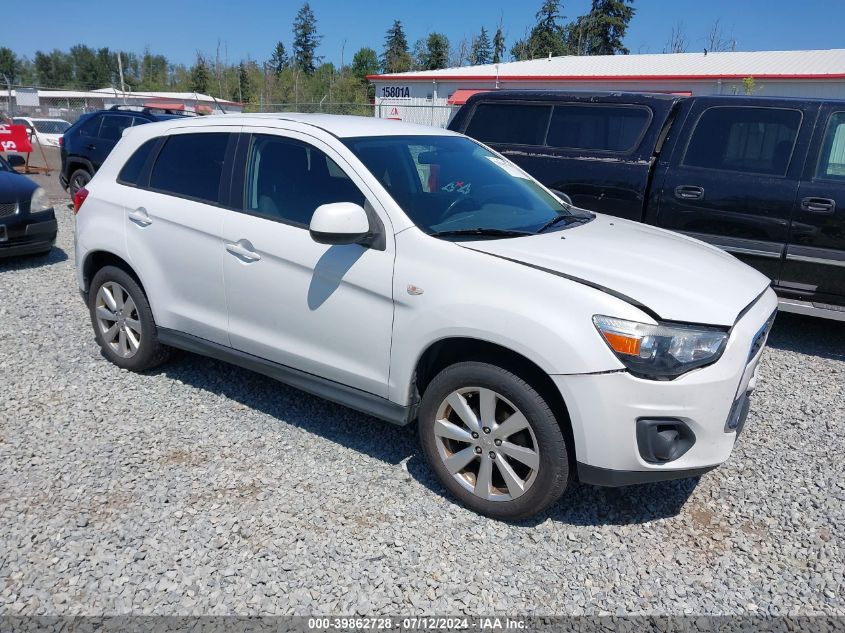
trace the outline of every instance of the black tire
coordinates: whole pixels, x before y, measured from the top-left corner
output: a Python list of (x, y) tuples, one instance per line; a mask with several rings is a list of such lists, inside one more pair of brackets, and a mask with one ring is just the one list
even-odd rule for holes
[(72, 173), (68, 181), (68, 191), (72, 198), (78, 190), (86, 186), (91, 181), (92, 176), (85, 168), (79, 168)]
[[(557, 418), (547, 403), (534, 387), (518, 376), (503, 368), (483, 362), (461, 362), (445, 368), (430, 383), (423, 394), (419, 414), (419, 430), (422, 447), (428, 463), (442, 484), (467, 507), (481, 514), (501, 520), (512, 521), (523, 519), (542, 511), (560, 498), (567, 486), (569, 478), (569, 463), (565, 439)], [(455, 390), (474, 387), (492, 390), (505, 398), (524, 414), (533, 432), (539, 452), (539, 465), (532, 485), (520, 496), (509, 500), (493, 501), (485, 499), (464, 488), (447, 469), (438, 451), (439, 438), (435, 434), (435, 421), (440, 404)]]
[[(88, 305), (96, 340), (106, 358), (117, 366), (136, 372), (141, 372), (154, 367), (166, 361), (170, 354), (170, 349), (159, 342), (156, 325), (146, 296), (136, 280), (123, 269), (112, 266), (104, 266), (93, 277), (88, 294)], [(130, 357), (124, 357), (115, 352), (105, 340), (96, 316), (97, 296), (101, 286), (113, 281), (123, 287), (134, 303), (141, 326), (141, 333), (137, 351)]]

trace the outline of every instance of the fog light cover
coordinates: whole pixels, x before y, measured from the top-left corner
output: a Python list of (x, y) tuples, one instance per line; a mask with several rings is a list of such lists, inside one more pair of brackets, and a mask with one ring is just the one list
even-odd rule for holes
[(644, 461), (651, 463), (666, 463), (676, 460), (689, 450), (695, 443), (695, 435), (686, 423), (677, 419), (665, 418), (639, 418), (636, 424), (636, 433), (639, 452)]

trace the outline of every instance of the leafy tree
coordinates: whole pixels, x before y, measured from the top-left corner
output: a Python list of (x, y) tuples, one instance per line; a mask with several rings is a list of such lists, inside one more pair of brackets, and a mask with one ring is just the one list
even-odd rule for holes
[(352, 73), (359, 81), (366, 82), (367, 75), (372, 75), (378, 73), (379, 69), (379, 63), (376, 51), (369, 47), (365, 47), (358, 50), (353, 57), (351, 68)]
[(493, 41), (493, 55), (492, 59), (493, 63), (501, 63), (505, 50), (505, 39), (501, 24), (497, 29)]
[(479, 36), (473, 40), (470, 56), (470, 63), (474, 65), (479, 64), (489, 64), (492, 60), (492, 45), (486, 29), (482, 26)]
[(69, 87), (73, 85), (73, 66), (71, 62), (70, 57), (67, 53), (55, 49), (49, 53), (45, 53), (41, 51), (36, 51), (34, 63), (37, 81), (40, 86), (50, 88), (56, 88)]
[(17, 57), (13, 51), (6, 47), (0, 47), (0, 76), (5, 75), (10, 82), (15, 83), (18, 79), (20, 67), (20, 63)]
[(408, 42), (402, 26), (401, 21), (397, 19), (386, 33), (384, 49), (382, 56), (382, 68), (385, 73), (395, 73), (410, 71), (412, 61), (408, 48)]
[(152, 91), (162, 90), (167, 87), (168, 75), (168, 62), (166, 56), (152, 54), (148, 47), (144, 53), (140, 61), (140, 83), (138, 84), (141, 90)]
[(622, 41), (627, 30), (628, 25), (636, 10), (630, 5), (634, 0), (592, 0), (591, 11), (585, 15), (580, 17), (568, 27), (568, 37), (570, 49), (580, 55), (597, 55), (628, 54), (629, 50), (624, 46)]
[(308, 75), (313, 75), (317, 64), (323, 58), (316, 55), (316, 50), (322, 38), (317, 34), (316, 23), (316, 18), (307, 1), (298, 12), (293, 24), (293, 63), (301, 70)]
[(286, 49), (283, 42), (279, 41), (277, 43), (272, 56), (270, 60), (270, 64), (276, 76), (280, 76), (282, 72), (289, 64), (289, 60)]
[(440, 33), (432, 32), (428, 37), (426, 41), (426, 51), (423, 70), (434, 70), (447, 67), (449, 55), (449, 42), (447, 37)]
[(198, 53), (195, 64), (190, 70), (189, 83), (190, 91), (203, 94), (208, 94), (211, 80), (208, 65), (202, 54)]
[(567, 32), (559, 22), (563, 17), (560, 13), (561, 0), (544, 0), (536, 16), (538, 21), (525, 39), (517, 41), (512, 48), (511, 52), (514, 58), (521, 60), (543, 57), (549, 54), (554, 56), (565, 55), (570, 51), (567, 42)]

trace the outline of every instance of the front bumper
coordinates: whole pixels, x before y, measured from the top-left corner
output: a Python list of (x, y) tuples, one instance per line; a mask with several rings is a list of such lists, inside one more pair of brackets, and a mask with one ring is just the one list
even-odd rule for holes
[(55, 242), (58, 228), (53, 210), (51, 210), (31, 215), (27, 214), (17, 215), (0, 220), (0, 257), (9, 257), (43, 252), (50, 249)]
[[(637, 378), (624, 370), (598, 374), (552, 376), (566, 403), (572, 425), (579, 478), (586, 483), (615, 486), (697, 476), (719, 465), (729, 457), (748, 411), (747, 395), (755, 389), (757, 368), (762, 352), (762, 346), (748, 358), (755, 338), (777, 307), (776, 294), (769, 289), (734, 326), (722, 357), (713, 365), (692, 371), (672, 381), (656, 381)], [(637, 419), (674, 420), (688, 428), (694, 436), (694, 443), (678, 457), (664, 463), (654, 463), (644, 459), (637, 437)], [(734, 425), (726, 424), (733, 415)]]

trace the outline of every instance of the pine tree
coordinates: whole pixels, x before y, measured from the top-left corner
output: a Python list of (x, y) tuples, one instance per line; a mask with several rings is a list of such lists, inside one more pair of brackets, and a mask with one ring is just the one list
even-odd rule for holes
[(590, 12), (583, 16), (579, 17), (569, 30), (569, 38), (570, 47), (576, 50), (578, 54), (589, 55), (599, 55), (628, 54), (629, 50), (624, 46), (622, 41), (627, 30), (628, 25), (636, 10), (630, 5), (634, 0), (593, 0)]
[(387, 33), (385, 39), (384, 51), (382, 55), (382, 68), (385, 73), (396, 73), (408, 71), (411, 67), (412, 60), (408, 48), (408, 43), (400, 20), (396, 19)]
[(289, 60), (286, 49), (283, 42), (279, 41), (277, 43), (270, 61), (270, 65), (274, 73), (278, 76), (280, 76), (284, 69), (288, 67), (289, 63)]
[(563, 17), (560, 12), (561, 0), (544, 0), (536, 16), (538, 21), (529, 34), (524, 40), (517, 41), (512, 48), (511, 53), (518, 60), (530, 59), (549, 55), (558, 56), (570, 53), (566, 30), (558, 23)]
[(492, 59), (492, 49), (490, 40), (486, 29), (482, 26), (479, 36), (473, 40), (470, 56), (470, 63), (474, 65), (489, 64)]
[(203, 56), (198, 52), (196, 62), (190, 71), (190, 91), (197, 93), (205, 94), (209, 93), (210, 77), (209, 69)]
[(252, 84), (246, 63), (241, 61), (238, 68), (239, 99), (241, 103), (248, 103), (252, 101), (253, 95)]
[(317, 34), (316, 25), (316, 18), (307, 1), (298, 12), (293, 25), (293, 63), (301, 70), (310, 76), (315, 72), (317, 63), (323, 58), (316, 56), (316, 50), (322, 37)]
[(426, 41), (426, 53), (424, 63), (424, 70), (437, 70), (448, 66), (449, 50), (449, 39), (443, 34), (434, 32), (429, 35)]
[(493, 57), (492, 59), (493, 63), (499, 63), (502, 61), (505, 50), (505, 39), (501, 25), (496, 30), (493, 41)]

